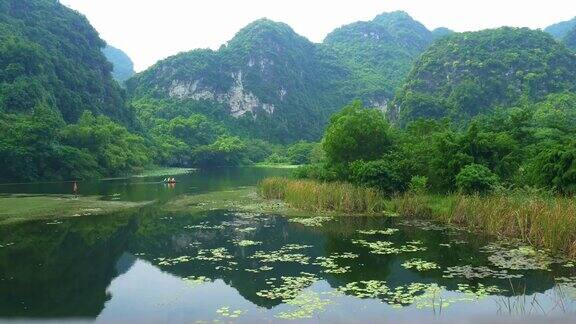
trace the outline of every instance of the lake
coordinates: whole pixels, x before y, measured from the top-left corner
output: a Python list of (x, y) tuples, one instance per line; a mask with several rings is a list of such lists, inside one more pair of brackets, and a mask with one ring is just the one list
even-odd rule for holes
[[(576, 320), (576, 263), (512, 242), (503, 242), (432, 222), (398, 217), (374, 217), (315, 215), (309, 218), (289, 218), (282, 215), (213, 208), (201, 211), (167, 209), (165, 205), (182, 196), (207, 194), (253, 186), (263, 177), (288, 174), (289, 170), (245, 168), (202, 171), (176, 177), (180, 181), (174, 186), (163, 185), (159, 178), (119, 179), (79, 184), (82, 195), (100, 195), (105, 199), (156, 202), (144, 207), (103, 215), (36, 221), (0, 226), (0, 321), (27, 320), (122, 322), (167, 322), (182, 323), (219, 321), (244, 323), (267, 322), (389, 322), (394, 323), (451, 322), (527, 322), (555, 321), (571, 323)], [(71, 183), (0, 185), (0, 193), (43, 194), (70, 194)]]

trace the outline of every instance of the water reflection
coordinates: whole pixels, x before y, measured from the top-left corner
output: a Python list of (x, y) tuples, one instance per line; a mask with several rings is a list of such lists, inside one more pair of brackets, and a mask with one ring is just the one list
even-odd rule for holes
[[(0, 318), (94, 318), (105, 321), (141, 318), (174, 321), (232, 319), (246, 322), (267, 320), (274, 321), (291, 316), (312, 314), (312, 320), (369, 321), (382, 317), (412, 320), (425, 317), (454, 319), (478, 315), (576, 315), (574, 284), (558, 284), (558, 278), (575, 278), (575, 269), (553, 264), (549, 270), (508, 270), (521, 278), (498, 279), (492, 276), (481, 278), (446, 278), (446, 268), (465, 265), (497, 269), (480, 249), (488, 243), (486, 239), (467, 233), (420, 223), (404, 224), (402, 220), (390, 218), (348, 217), (327, 222), (321, 227), (307, 227), (280, 216), (214, 211), (193, 215), (185, 213), (166, 213), (159, 205), (134, 211), (95, 218), (70, 219), (54, 225), (41, 222), (0, 227), (1, 243), (15, 243), (0, 249)], [(426, 249), (388, 254), (376, 254), (369, 248), (353, 241), (389, 242), (387, 246), (400, 247), (412, 242)], [(420, 272), (402, 265), (413, 258), (434, 262), (439, 268)], [(381, 230), (397, 228), (392, 234), (364, 234), (358, 230)], [(290, 302), (295, 295), (304, 300), (306, 307)]]

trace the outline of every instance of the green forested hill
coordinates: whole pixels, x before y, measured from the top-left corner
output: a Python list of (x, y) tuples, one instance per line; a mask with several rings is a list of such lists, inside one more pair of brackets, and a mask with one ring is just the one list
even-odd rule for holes
[(427, 48), (432, 41), (432, 33), (404, 12), (393, 12), (379, 15), (371, 21), (353, 23), (336, 29), (325, 38), (324, 45), (336, 54), (344, 66), (352, 72), (351, 77), (344, 80), (341, 92), (353, 94), (354, 97), (362, 99), (370, 105), (385, 108), (387, 103), (393, 96), (396, 89), (409, 72), (412, 64), (419, 54)]
[(168, 121), (176, 117), (200, 113), (211, 119), (220, 121), (234, 134), (255, 137), (278, 143), (288, 143), (303, 139), (314, 140), (319, 138), (330, 115), (345, 103), (353, 99), (361, 99), (369, 105), (384, 109), (398, 86), (406, 76), (418, 55), (428, 47), (434, 37), (432, 33), (404, 12), (379, 14), (373, 21), (356, 23), (339, 28), (326, 37), (322, 44), (315, 44), (298, 35), (287, 25), (264, 19), (259, 20), (245, 27), (231, 40), (217, 51), (199, 50), (179, 54), (162, 61), (127, 82), (128, 90), (139, 113), (145, 123), (149, 125), (157, 124), (159, 119)]
[(66, 122), (77, 121), (85, 109), (98, 114), (103, 114), (127, 124), (133, 123), (133, 113), (126, 107), (123, 93), (112, 79), (110, 73), (112, 67), (101, 52), (101, 48), (105, 45), (96, 32), (84, 17), (76, 12), (65, 7), (55, 0), (6, 0), (0, 2), (0, 81), (2, 85), (0, 93), (2, 111), (17, 113), (31, 112), (38, 104), (57, 108)]
[[(320, 136), (324, 122), (333, 111), (343, 103), (343, 96), (337, 93), (336, 82), (349, 72), (335, 64), (327, 51), (323, 51), (308, 40), (298, 35), (287, 25), (265, 19), (261, 19), (247, 26), (237, 33), (235, 37), (217, 51), (207, 50), (196, 50), (174, 56), (160, 62), (127, 82), (128, 89), (145, 122), (157, 123), (150, 118), (169, 120), (179, 116), (188, 116), (194, 113), (201, 113), (212, 119), (223, 122), (237, 134), (243, 134), (278, 142), (290, 142), (302, 139), (315, 139)], [(153, 111), (148, 110), (145, 106), (153, 106)]]
[(452, 34), (455, 33), (453, 30), (443, 27), (440, 27), (433, 30), (432, 31), (432, 36), (433, 40), (436, 40), (441, 38)]
[(112, 46), (108, 45), (103, 49), (103, 52), (109, 62), (112, 63), (113, 67), (112, 75), (116, 81), (118, 81), (121, 85), (125, 81), (130, 78), (135, 74), (133, 62), (127, 54), (121, 50)]
[(432, 45), (417, 61), (404, 85), (396, 97), (390, 116), (404, 123), (421, 117), (428, 118), (450, 117), (458, 121), (467, 120), (476, 115), (488, 112), (496, 106), (510, 106), (522, 101), (536, 101), (551, 93), (574, 90), (576, 86), (576, 56), (568, 51), (564, 46), (545, 33), (524, 28), (505, 28), (457, 34), (443, 38)]
[(574, 18), (570, 20), (557, 23), (550, 26), (544, 29), (544, 31), (552, 35), (555, 39), (560, 40), (564, 38), (570, 30), (571, 30), (576, 27), (576, 17), (574, 17)]
[(563, 42), (566, 46), (574, 51), (576, 51), (576, 26), (570, 31), (569, 31), (563, 39)]
[(112, 66), (100, 51), (105, 45), (85, 17), (53, 0), (2, 0), (0, 7), (0, 181), (15, 181), (45, 179), (87, 177), (131, 172), (145, 164), (148, 158), (142, 138), (129, 132), (126, 127), (136, 129), (138, 124), (132, 109), (127, 105), (124, 92), (111, 77)]

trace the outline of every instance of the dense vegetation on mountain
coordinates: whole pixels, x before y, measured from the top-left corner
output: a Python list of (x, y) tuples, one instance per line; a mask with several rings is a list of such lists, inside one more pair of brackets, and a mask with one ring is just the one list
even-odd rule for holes
[(571, 31), (567, 33), (565, 37), (563, 38), (563, 42), (566, 46), (574, 51), (576, 51), (576, 27), (574, 27)]
[(421, 120), (411, 123), (405, 128), (390, 127), (378, 110), (363, 109), (359, 102), (349, 106), (333, 117), (323, 140), (323, 148), (326, 153), (324, 161), (299, 170), (301, 176), (330, 180), (348, 181), (376, 187), (388, 194), (405, 191), (419, 184), (434, 192), (449, 192), (460, 190), (470, 193), (494, 190), (498, 188), (521, 187), (545, 188), (563, 194), (576, 194), (576, 93), (551, 94), (538, 103), (523, 103), (511, 108), (498, 109), (489, 115), (479, 115), (465, 128), (453, 127), (448, 120)]
[(113, 66), (112, 76), (118, 83), (122, 84), (131, 77), (135, 74), (133, 62), (127, 54), (121, 50), (112, 46), (108, 45), (102, 50), (107, 59)]
[(455, 33), (454, 31), (444, 27), (440, 27), (435, 29), (432, 31), (432, 36), (433, 40), (436, 40), (441, 38), (452, 34)]
[[(169, 57), (125, 82), (131, 103), (112, 75), (121, 81), (133, 72), (130, 60), (119, 51), (105, 45), (85, 17), (53, 0), (9, 0), (0, 3), (0, 177), (1, 181), (84, 178), (135, 173), (152, 164), (171, 166), (228, 166), (258, 162), (298, 164), (330, 160), (325, 168), (315, 170), (323, 176), (376, 184), (374, 177), (393, 177), (384, 191), (406, 188), (412, 176), (426, 176), (437, 189), (450, 190), (467, 179), (491, 172), (506, 183), (555, 184), (559, 191), (569, 192), (570, 173), (556, 162), (570, 160), (572, 127), (572, 91), (576, 85), (576, 56), (543, 32), (524, 29), (504, 28), (457, 35), (444, 27), (431, 32), (403, 12), (385, 13), (367, 22), (359, 22), (341, 27), (328, 35), (322, 45), (313, 43), (295, 33), (289, 26), (262, 18), (244, 28), (218, 50), (196, 50)], [(386, 113), (401, 126), (410, 125), (404, 131), (389, 126), (378, 110), (366, 111), (357, 103), (330, 118), (344, 104), (358, 98), (371, 107), (387, 108), (395, 93), (394, 105)], [(478, 129), (501, 141), (494, 147), (475, 148), (477, 134)], [(526, 128), (498, 129), (508, 119), (529, 124), (534, 133), (516, 139)], [(519, 178), (518, 172), (538, 166), (547, 169), (545, 178)], [(446, 139), (435, 146), (413, 142), (425, 135)], [(329, 119), (332, 126), (325, 135), (324, 148), (306, 141), (320, 138)], [(420, 117), (435, 119), (447, 117), (453, 121), (425, 121), (409, 124)], [(452, 161), (433, 162), (433, 154)], [(493, 117), (473, 118), (484, 113)], [(467, 172), (456, 177), (464, 166)], [(569, 33), (565, 44), (572, 44)]]
[(561, 44), (548, 35), (540, 31), (505, 27), (497, 29), (456, 34), (442, 38), (436, 42), (418, 59), (407, 80), (395, 99), (390, 116), (404, 125), (408, 122), (420, 118), (439, 118), (448, 117), (458, 122), (465, 121), (479, 114), (486, 113), (499, 106), (510, 107), (522, 101), (532, 102), (543, 99), (547, 94), (575, 90), (576, 86), (576, 57)]
[[(120, 174), (141, 168), (149, 158), (135, 143), (140, 143), (144, 139), (130, 133), (116, 121), (134, 130), (137, 125), (135, 115), (126, 103), (124, 93), (110, 75), (111, 65), (100, 51), (105, 44), (83, 16), (53, 0), (7, 0), (0, 3), (0, 180), (27, 180)], [(94, 122), (88, 122), (86, 111), (99, 116)], [(80, 127), (74, 139), (70, 132), (75, 127)], [(84, 136), (90, 145), (79, 141)], [(79, 121), (78, 125), (71, 124)]]
[(139, 105), (155, 106), (154, 111), (147, 110), (151, 118), (168, 121), (177, 116), (186, 116), (197, 113), (202, 113), (212, 120), (219, 120), (236, 134), (283, 142), (317, 138), (321, 133), (323, 123), (342, 101), (335, 93), (334, 83), (345, 71), (332, 63), (329, 56), (306, 39), (298, 35), (288, 25), (261, 19), (240, 30), (233, 39), (217, 51), (207, 50), (197, 50), (180, 54), (160, 62), (127, 82), (129, 91)]
[(570, 20), (557, 23), (550, 26), (544, 29), (544, 31), (552, 35), (555, 39), (560, 40), (564, 38), (570, 30), (571, 30), (576, 27), (576, 17), (574, 17), (574, 18)]
[(432, 41), (432, 33), (404, 12), (393, 12), (379, 15), (371, 21), (354, 23), (338, 28), (327, 36), (324, 41), (324, 45), (336, 54), (343, 63), (353, 74), (344, 81), (341, 92), (352, 94), (354, 98), (359, 98), (373, 106), (385, 108), (388, 101), (392, 99), (395, 91), (409, 72), (412, 64), (421, 52), (425, 50)]
[(207, 50), (197, 50), (180, 54), (162, 61), (129, 81), (128, 89), (137, 107), (146, 107), (146, 119), (156, 119), (151, 124), (199, 113), (214, 121), (218, 120), (234, 135), (258, 138), (277, 143), (288, 143), (303, 139), (312, 140), (319, 138), (330, 115), (345, 103), (357, 97), (374, 106), (384, 108), (410, 69), (412, 63), (420, 53), (428, 47), (434, 36), (422, 25), (403, 12), (394, 12), (380, 15), (370, 22), (360, 22), (341, 27), (327, 36), (323, 44), (314, 44), (297, 34), (287, 25), (264, 19), (259, 20), (242, 29), (234, 38), (217, 51)]

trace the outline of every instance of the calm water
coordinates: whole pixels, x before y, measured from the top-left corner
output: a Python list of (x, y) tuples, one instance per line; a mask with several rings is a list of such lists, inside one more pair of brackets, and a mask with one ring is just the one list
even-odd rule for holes
[[(576, 321), (576, 270), (571, 263), (514, 245), (506, 246), (478, 236), (426, 222), (389, 218), (347, 217), (334, 219), (289, 220), (280, 215), (267, 215), (218, 210), (195, 214), (185, 212), (171, 213), (163, 211), (162, 202), (182, 194), (202, 193), (252, 185), (266, 175), (286, 173), (281, 170), (243, 169), (200, 172), (183, 177), (173, 189), (157, 183), (158, 179), (118, 180), (81, 185), (82, 194), (103, 194), (112, 199), (140, 200), (160, 199), (160, 203), (137, 210), (102, 216), (27, 223), (0, 227), (0, 321), (22, 319), (115, 322), (179, 322), (214, 321), (250, 323), (287, 321), (298, 322), (411, 322), (436, 321), (445, 322), (480, 321), (485, 323), (532, 320), (537, 323), (551, 318), (568, 322)], [(36, 193), (68, 193), (69, 184), (38, 185), (0, 186), (1, 192)]]

